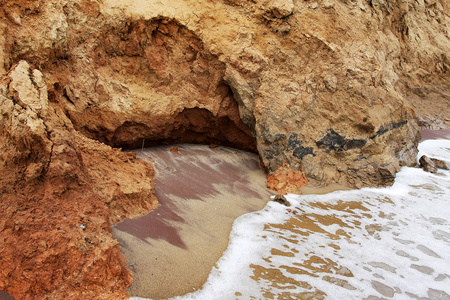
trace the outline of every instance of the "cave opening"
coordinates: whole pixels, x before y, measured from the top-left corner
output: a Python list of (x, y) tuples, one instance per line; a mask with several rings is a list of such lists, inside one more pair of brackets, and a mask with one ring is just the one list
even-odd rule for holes
[(178, 112), (159, 132), (155, 133), (153, 129), (147, 125), (142, 123), (131, 121), (126, 121), (117, 129), (109, 140), (102, 138), (98, 139), (113, 147), (129, 150), (165, 145), (178, 144), (201, 144), (213, 146), (226, 146), (255, 153), (257, 152), (256, 141), (252, 134), (251, 130), (240, 120), (237, 105), (232, 115), (227, 114), (216, 116), (206, 108), (185, 108)]
[[(62, 55), (50, 55), (47, 64), (42, 68), (46, 75), (49, 101), (60, 106), (77, 131), (86, 136), (115, 148), (131, 150), (162, 145), (190, 143), (232, 147), (250, 152), (257, 153), (257, 148), (253, 124), (245, 124), (241, 119), (238, 104), (229, 85), (224, 78), (227, 65), (207, 49), (197, 34), (175, 19), (160, 17), (149, 20), (134, 19), (112, 24), (104, 23), (89, 42), (73, 35), (72, 51)], [(36, 65), (41, 65), (31, 52), (23, 56), (11, 55), (11, 62), (25, 59)], [(167, 108), (157, 107), (166, 100), (175, 104)], [(142, 108), (133, 106), (146, 100), (148, 104)], [(151, 103), (155, 97), (155, 104)]]
[(207, 49), (198, 35), (176, 20), (163, 18), (148, 20), (138, 19), (110, 28), (98, 37), (97, 42), (93, 48), (91, 64), (86, 64), (84, 60), (80, 62), (87, 70), (91, 69), (93, 76), (86, 74), (87, 90), (93, 91), (84, 93), (76, 83), (62, 83), (63, 88), (59, 94), (63, 94), (65, 110), (75, 128), (85, 135), (115, 148), (130, 150), (172, 144), (199, 144), (227, 146), (255, 153), (257, 149), (255, 135), (251, 124), (245, 124), (241, 119), (239, 105), (228, 82), (224, 79), (227, 65)]
[[(97, 108), (87, 109), (80, 114), (72, 111), (67, 111), (68, 116), (72, 121), (76, 129), (86, 136), (99, 141), (114, 148), (120, 148), (124, 150), (134, 150), (144, 148), (175, 144), (201, 144), (213, 146), (225, 146), (251, 152), (257, 153), (256, 140), (252, 131), (241, 119), (239, 111), (239, 106), (227, 84), (223, 82), (220, 87), (221, 95), (212, 99), (208, 99), (209, 103), (200, 107), (181, 107), (162, 118), (151, 111), (140, 112), (135, 115), (127, 114), (121, 120), (117, 115)], [(110, 126), (113, 119), (115, 126)], [(86, 120), (94, 120), (92, 122)]]

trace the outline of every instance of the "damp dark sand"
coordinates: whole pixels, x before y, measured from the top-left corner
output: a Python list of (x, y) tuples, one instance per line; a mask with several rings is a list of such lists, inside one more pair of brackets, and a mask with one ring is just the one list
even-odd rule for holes
[(434, 130), (426, 129), (422, 130), (422, 141), (432, 139), (450, 139), (450, 128), (448, 129)]
[(14, 298), (7, 293), (3, 291), (0, 291), (0, 300), (14, 300)]
[(162, 299), (185, 294), (201, 287), (206, 280), (212, 268), (227, 247), (229, 235), (234, 221), (237, 217), (246, 213), (262, 209), (269, 199), (270, 193), (265, 186), (265, 173), (260, 169), (258, 155), (225, 147), (211, 148), (201, 145), (178, 145), (178, 152), (171, 152), (172, 145), (135, 151), (140, 159), (152, 158), (157, 172), (155, 183), (157, 196), (161, 206), (145, 216), (131, 220), (126, 220), (113, 227), (113, 234), (119, 241), (123, 253), (127, 260), (128, 266), (134, 273), (135, 282), (128, 291), (129, 295), (157, 299)]

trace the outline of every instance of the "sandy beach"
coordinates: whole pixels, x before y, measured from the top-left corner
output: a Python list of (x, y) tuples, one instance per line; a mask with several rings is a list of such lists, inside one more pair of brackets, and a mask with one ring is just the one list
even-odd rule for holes
[[(404, 167), (397, 175), (393, 186), (382, 188), (366, 188), (358, 190), (341, 191), (320, 195), (285, 195), (291, 205), (287, 207), (271, 201), (260, 211), (239, 217), (234, 223), (227, 249), (213, 268), (203, 289), (175, 299), (179, 300), (238, 299), (386, 299), (450, 299), (450, 251), (450, 229), (448, 203), (450, 192), (450, 172), (440, 169), (434, 174), (426, 172), (420, 168)], [(426, 140), (419, 145), (419, 154), (450, 161), (450, 140)]]
[(161, 205), (147, 215), (133, 220), (126, 220), (113, 227), (113, 236), (119, 240), (123, 253), (127, 260), (128, 266), (134, 273), (135, 282), (127, 292), (131, 295), (156, 299), (162, 299), (185, 294), (200, 288), (205, 282), (214, 264), (218, 261), (228, 244), (228, 240), (232, 225), (236, 218), (246, 213), (262, 209), (270, 198), (270, 193), (265, 186), (265, 174), (259, 167), (259, 160), (256, 154), (225, 147), (210, 148), (203, 145), (177, 145), (152, 148), (136, 151), (140, 159), (153, 158), (157, 172), (156, 183), (156, 194)]
[(0, 300), (14, 300), (14, 298), (7, 293), (3, 291), (0, 291)]
[(450, 139), (450, 129), (433, 130), (429, 129), (423, 129), (422, 132), (422, 141), (432, 139)]
[[(192, 292), (202, 287), (214, 265), (226, 250), (232, 225), (235, 219), (245, 213), (262, 209), (266, 204), (271, 193), (265, 186), (265, 173), (258, 167), (259, 161), (256, 155), (229, 148), (221, 147), (214, 149), (199, 145), (176, 145), (145, 149), (136, 152), (141, 159), (153, 158), (157, 170), (156, 191), (162, 206), (145, 216), (134, 220), (126, 220), (113, 228), (114, 236), (118, 239), (129, 266), (135, 273), (135, 281), (128, 291), (130, 295), (155, 299), (164, 299)], [(300, 194), (324, 194), (339, 190), (349, 190), (341, 186), (328, 186), (320, 188), (303, 188)], [(450, 130), (423, 130), (422, 139), (450, 138)], [(309, 230), (320, 230), (313, 224), (306, 224)]]

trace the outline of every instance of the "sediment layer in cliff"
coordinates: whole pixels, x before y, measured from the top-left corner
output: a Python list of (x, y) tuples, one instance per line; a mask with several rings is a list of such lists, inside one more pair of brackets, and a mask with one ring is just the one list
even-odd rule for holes
[(176, 142), (220, 144), (257, 152), (269, 176), (269, 185), (281, 192), (294, 192), (304, 184), (315, 186), (334, 184), (355, 188), (391, 184), (401, 165), (414, 165), (420, 126), (448, 127), (450, 30), (449, 5), (446, 1), (297, 1), (288, 0), (226, 1), (174, 1), (164, 4), (145, 1), (89, 0), (3, 1), (0, 5), (0, 74), (1, 117), (0, 121), (1, 187), (0, 259), (5, 267), (0, 271), (0, 288), (20, 298), (63, 296), (76, 298), (89, 290), (87, 298), (121, 294), (131, 281), (116, 243), (111, 237), (109, 224), (147, 212), (157, 204), (152, 189), (153, 167), (119, 150)]

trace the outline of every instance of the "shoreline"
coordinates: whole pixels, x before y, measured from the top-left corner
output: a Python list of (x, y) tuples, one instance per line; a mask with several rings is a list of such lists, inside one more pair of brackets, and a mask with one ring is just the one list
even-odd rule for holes
[[(279, 298), (312, 299), (379, 299), (383, 298), (448, 299), (450, 294), (449, 278), (450, 254), (448, 250), (449, 215), (447, 199), (450, 194), (449, 170), (442, 170), (435, 174), (429, 173), (419, 168), (405, 167), (397, 175), (394, 185), (386, 188), (371, 188), (319, 195), (286, 195), (291, 207), (270, 203), (261, 211), (238, 219), (235, 223), (228, 248), (201, 290), (176, 299), (215, 299), (219, 294), (221, 299), (275, 299)], [(450, 158), (450, 140), (423, 142), (418, 149), (429, 156), (442, 155), (447, 162)]]
[[(215, 175), (211, 176), (204, 162), (196, 166), (187, 164), (180, 180), (178, 171), (155, 160), (155, 168), (159, 171), (155, 181), (156, 193), (161, 205), (146, 216), (114, 225), (115, 238), (119, 240), (131, 239), (132, 243), (121, 243), (122, 252), (132, 256), (135, 252), (132, 248), (136, 245), (136, 250), (145, 253), (154, 260), (139, 256), (131, 261), (127, 256), (128, 266), (135, 274), (142, 273), (139, 264), (144, 260), (145, 268), (149, 267), (150, 275), (147, 279), (140, 275), (128, 291), (132, 296), (149, 297), (148, 294), (141, 294), (141, 289), (151, 293), (153, 299), (161, 299), (185, 294), (200, 289), (206, 281), (211, 270), (227, 248), (232, 225), (235, 219), (246, 212), (255, 211), (263, 208), (269, 200), (269, 196), (276, 193), (265, 188), (265, 173), (257, 167), (258, 159), (249, 165), (252, 172), (260, 173), (240, 180), (258, 179), (258, 185), (246, 190), (241, 186), (239, 192), (244, 197), (263, 198), (253, 210), (247, 207), (241, 211), (239, 215), (234, 216), (229, 215), (223, 218), (226, 224), (222, 225), (211, 220), (201, 223), (201, 215), (195, 211), (190, 211), (186, 201), (194, 201), (193, 207), (203, 207), (205, 214), (211, 214), (215, 213), (204, 208), (212, 203), (224, 211), (228, 208), (218, 206), (214, 199), (219, 198), (223, 202), (230, 198), (229, 187), (222, 186), (227, 173), (231, 172), (235, 174), (239, 172), (238, 165), (231, 168), (223, 166), (216, 170), (224, 176)], [(321, 195), (340, 190), (350, 189), (336, 184), (318, 188), (304, 187), (298, 193), (304, 195), (311, 194)], [(423, 129), (421, 140), (450, 139), (450, 128), (437, 130)], [(184, 157), (188, 153), (183, 145), (178, 145), (178, 152), (169, 151), (176, 145), (160, 147), (159, 154), (170, 160), (175, 156)], [(196, 181), (196, 192), (188, 185), (183, 185), (183, 181), (203, 168), (203, 181)], [(216, 235), (211, 240), (215, 241), (214, 246), (208, 248), (207, 238), (194, 234), (190, 234), (182, 227), (187, 227), (191, 230), (204, 231), (201, 235)], [(0, 291), (0, 300), (15, 300), (6, 291)], [(228, 155), (236, 155), (237, 150), (220, 146), (219, 150), (226, 150)], [(149, 154), (145, 148), (145, 153), (138, 149), (138, 157), (145, 160)], [(207, 181), (211, 179), (216, 180), (215, 192), (210, 192), (211, 187)], [(169, 192), (174, 181), (178, 188), (176, 192)], [(191, 255), (194, 248), (198, 255)], [(213, 150), (208, 148), (204, 155)], [(209, 227), (206, 231), (201, 225)], [(197, 243), (203, 246), (193, 246)], [(171, 257), (177, 257), (171, 261)]]
[(421, 134), (422, 132), (422, 136), (421, 141), (428, 140), (433, 139), (431, 140), (438, 139), (450, 139), (450, 128), (445, 129), (436, 130), (428, 129), (422, 129)]
[[(235, 219), (243, 213), (227, 217), (224, 225), (210, 221), (205, 221), (206, 230), (197, 222), (203, 213), (209, 214), (213, 213), (207, 209), (202, 212), (190, 209), (198, 207), (201, 202), (203, 206), (216, 205), (215, 198), (225, 201), (233, 196), (223, 184), (227, 183), (214, 172), (219, 171), (225, 176), (230, 172), (237, 174), (240, 166), (234, 165), (230, 167), (225, 164), (217, 170), (208, 169), (208, 162), (203, 162), (199, 165), (188, 163), (194, 153), (205, 156), (210, 155), (213, 149), (208, 149), (204, 146), (194, 145), (197, 149), (191, 153), (185, 145), (173, 145), (145, 149), (143, 154), (140, 150), (136, 152), (139, 158), (144, 159), (148, 156), (154, 157), (157, 174), (155, 182), (157, 196), (162, 206), (143, 217), (132, 220), (127, 220), (114, 226), (115, 237), (121, 242), (121, 247), (128, 262), (129, 268), (135, 272), (135, 283), (127, 290), (132, 296), (141, 297), (149, 297), (153, 299), (162, 299), (185, 294), (200, 289), (206, 281), (211, 269), (227, 248), (232, 225)], [(254, 172), (259, 172), (258, 178), (260, 191), (264, 191), (264, 199), (253, 211), (259, 210), (263, 208), (274, 192), (267, 189), (265, 185), (265, 174), (257, 166), (258, 162), (256, 157), (252, 167)], [(310, 194), (322, 195), (336, 191), (350, 190), (350, 188), (338, 185), (331, 185), (323, 187), (302, 187), (299, 194), (305, 195)], [(428, 139), (450, 139), (450, 129), (436, 130), (423, 129), (421, 142)], [(221, 240), (212, 246), (205, 243), (205, 239), (187, 232), (186, 228), (193, 229), (214, 236), (214, 239)], [(219, 149), (226, 152), (225, 156), (236, 155), (237, 150), (220, 146)], [(219, 193), (210, 193), (208, 181), (213, 181), (218, 187)], [(193, 252), (201, 253), (203, 264), (194, 263), (197, 259)], [(137, 252), (148, 253), (152, 259), (138, 258)], [(186, 160), (180, 166), (172, 167), (178, 163), (176, 157), (180, 158), (185, 156)], [(193, 182), (194, 177), (188, 174), (198, 174), (200, 171), (202, 180)], [(258, 197), (258, 191), (250, 188), (248, 196)], [(124, 246), (125, 240), (132, 243), (136, 249), (131, 249), (129, 245)], [(190, 201), (194, 201), (192, 206), (186, 203)], [(142, 271), (146, 268), (151, 269), (150, 272)], [(138, 267), (144, 261), (145, 267)], [(195, 246), (196, 242), (202, 247)], [(191, 268), (196, 268), (193, 273)], [(203, 146), (206, 151), (200, 149)]]
[(135, 151), (140, 159), (145, 159), (149, 156), (153, 158), (157, 175), (155, 181), (156, 195), (161, 205), (146, 215), (132, 220), (128, 219), (113, 226), (113, 236), (118, 239), (129, 269), (133, 270), (135, 281), (127, 291), (131, 296), (158, 299), (164, 299), (185, 294), (201, 288), (206, 281), (212, 268), (227, 248), (232, 226), (236, 218), (246, 213), (260, 210), (264, 208), (271, 194), (265, 186), (265, 172), (259, 168), (259, 157), (255, 154), (225, 147), (212, 149), (204, 145), (172, 145)]

